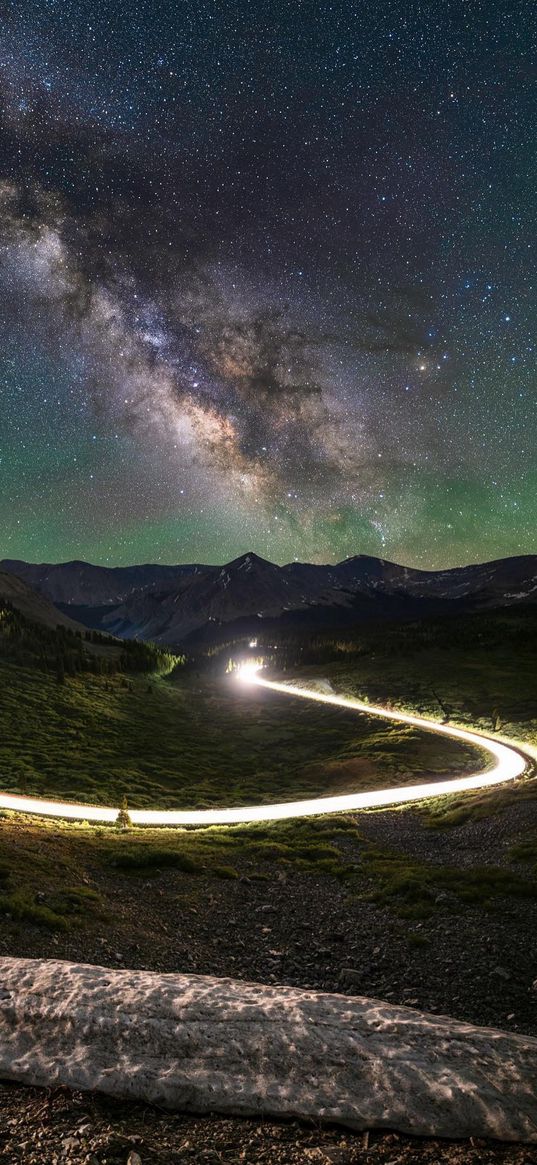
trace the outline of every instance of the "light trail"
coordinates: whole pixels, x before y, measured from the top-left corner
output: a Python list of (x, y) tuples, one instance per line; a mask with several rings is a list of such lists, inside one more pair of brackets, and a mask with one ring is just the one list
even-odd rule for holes
[[(259, 674), (259, 665), (249, 663), (242, 666), (237, 674), (240, 681), (254, 684), (276, 692), (395, 721), (455, 739), (480, 748), (489, 753), (497, 761), (493, 769), (459, 778), (357, 793), (272, 804), (202, 810), (128, 810), (134, 825), (175, 826), (206, 826), (261, 822), (382, 807), (419, 801), (456, 792), (463, 792), (492, 786), (516, 779), (537, 759), (537, 747), (460, 728), (340, 695), (319, 692), (262, 678)], [(116, 808), (80, 804), (0, 793), (0, 808), (20, 812), (75, 820), (114, 823), (119, 812)]]

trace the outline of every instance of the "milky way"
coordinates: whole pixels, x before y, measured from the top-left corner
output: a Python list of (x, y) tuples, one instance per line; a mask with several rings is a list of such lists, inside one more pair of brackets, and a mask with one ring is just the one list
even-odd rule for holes
[(32, 0), (8, 5), (0, 42), (1, 145), (0, 156), (0, 475), (3, 555), (34, 560), (80, 558), (111, 564), (138, 561), (224, 561), (250, 548), (279, 562), (295, 558), (329, 561), (362, 551), (429, 568), (537, 550), (534, 248), (535, 20), (531, 3), (304, 3), (97, 3)]

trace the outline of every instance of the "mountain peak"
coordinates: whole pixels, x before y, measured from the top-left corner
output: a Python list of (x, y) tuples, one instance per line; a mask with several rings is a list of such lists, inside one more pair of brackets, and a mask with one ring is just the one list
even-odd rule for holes
[(176, 645), (209, 624), (218, 626), (246, 619), (290, 618), (292, 612), (309, 619), (311, 626), (344, 626), (365, 618), (416, 618), (429, 613), (482, 609), (537, 601), (537, 556), (524, 556), (441, 571), (421, 571), (364, 555), (351, 556), (335, 566), (297, 563), (280, 566), (250, 551), (221, 566), (136, 566), (124, 568), (97, 568), (74, 563), (52, 566), (2, 562), (0, 568), (18, 576), (64, 611), (112, 633)]
[(274, 569), (274, 564), (251, 551), (240, 556), (225, 565), (226, 570), (243, 570), (248, 571), (254, 569), (264, 568), (268, 567)]

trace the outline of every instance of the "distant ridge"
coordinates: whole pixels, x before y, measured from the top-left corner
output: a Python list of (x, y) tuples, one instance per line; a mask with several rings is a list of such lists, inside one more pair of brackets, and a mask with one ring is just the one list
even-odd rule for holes
[(198, 569), (195, 565), (179, 566), (156, 565), (152, 564), (123, 567), (104, 567), (91, 564), (81, 560), (74, 560), (57, 564), (34, 564), (19, 560), (5, 559), (0, 562), (0, 570), (17, 575), (55, 602), (73, 605), (88, 603), (92, 605), (122, 602), (134, 591), (148, 587), (171, 584), (177, 579)]
[(59, 625), (73, 631), (84, 631), (84, 626), (60, 611), (52, 602), (29, 586), (22, 578), (4, 571), (0, 571), (0, 607), (2, 600), (6, 600), (30, 621), (54, 629)]
[(446, 609), (475, 610), (537, 601), (537, 555), (514, 557), (440, 571), (419, 570), (365, 555), (352, 556), (333, 566), (294, 562), (279, 566), (250, 551), (222, 566), (196, 564), (166, 565), (151, 564), (107, 568), (79, 561), (56, 564), (32, 564), (7, 558), (0, 563), (0, 571), (21, 579), (61, 611), (85, 624), (128, 638), (137, 637), (175, 646), (196, 635), (210, 636), (211, 627), (234, 624), (237, 620), (288, 617), (290, 612), (309, 612), (321, 620), (347, 622), (373, 618), (414, 618)]

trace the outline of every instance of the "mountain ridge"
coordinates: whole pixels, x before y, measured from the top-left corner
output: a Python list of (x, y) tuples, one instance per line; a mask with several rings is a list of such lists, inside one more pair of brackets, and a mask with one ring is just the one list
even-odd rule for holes
[(102, 567), (76, 560), (61, 564), (36, 564), (7, 559), (0, 562), (0, 570), (20, 578), (67, 616), (125, 638), (140, 638), (175, 646), (212, 625), (232, 624), (245, 618), (274, 619), (293, 611), (317, 611), (320, 620), (332, 610), (336, 620), (374, 618), (417, 618), (420, 613), (447, 606), (474, 609), (537, 601), (537, 555), (521, 555), (437, 571), (427, 571), (364, 555), (353, 555), (334, 565), (292, 562), (279, 566), (250, 551), (222, 565), (187, 564), (169, 565), (147, 564), (128, 567)]
[(85, 627), (77, 621), (64, 613), (43, 595), (31, 587), (22, 579), (18, 576), (0, 569), (0, 603), (5, 600), (22, 613), (21, 614), (31, 621), (53, 629), (60, 627), (76, 632), (84, 632)]

